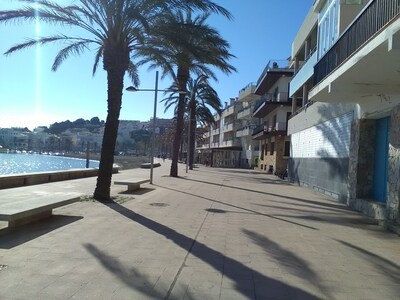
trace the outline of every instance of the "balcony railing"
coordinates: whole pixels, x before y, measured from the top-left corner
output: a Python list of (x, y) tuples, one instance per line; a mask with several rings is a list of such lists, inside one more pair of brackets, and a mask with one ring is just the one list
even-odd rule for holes
[(253, 131), (252, 135), (259, 134), (257, 133), (264, 132), (273, 132), (282, 131), (286, 131), (287, 127), (287, 126), (286, 122), (277, 122), (273, 125), (261, 125), (256, 127)]
[(250, 106), (249, 106), (238, 111), (237, 116), (238, 120), (239, 119), (243, 118), (247, 116), (251, 116), (251, 114), (254, 108), (254, 105)]
[(257, 86), (259, 86), (265, 75), (268, 71), (275, 70), (282, 70), (289, 69), (288, 62), (287, 60), (270, 60), (267, 64), (257, 82)]
[(249, 93), (253, 93), (255, 89), (256, 85), (256, 83), (254, 82), (252, 82), (248, 84), (243, 88), (239, 91), (239, 98), (241, 98), (242, 94), (246, 92), (246, 94)]
[(400, 9), (399, 0), (373, 0), (363, 11), (358, 17), (340, 37), (332, 47), (319, 61), (314, 68), (314, 85), (316, 85), (329, 75), (330, 73), (345, 61), (361, 47), (366, 42), (373, 36), (383, 28), (392, 20), (399, 15)]
[(236, 131), (236, 137), (248, 136), (252, 134), (254, 129), (257, 127), (252, 125), (251, 126), (247, 126), (239, 129)]
[(280, 92), (276, 93), (268, 93), (263, 95), (260, 100), (258, 100), (255, 106), (254, 111), (255, 112), (266, 102), (287, 102), (290, 100), (288, 92)]

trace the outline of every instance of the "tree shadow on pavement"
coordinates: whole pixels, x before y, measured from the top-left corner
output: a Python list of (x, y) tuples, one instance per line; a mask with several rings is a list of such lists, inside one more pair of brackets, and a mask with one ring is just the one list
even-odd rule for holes
[(313, 200), (299, 198), (285, 195), (272, 193), (261, 191), (234, 186), (233, 186), (206, 181), (192, 179), (179, 177), (179, 179), (180, 179), (197, 182), (201, 183), (208, 184), (225, 187), (228, 188), (236, 189), (249, 192), (262, 194), (281, 198), (285, 198), (291, 200), (297, 201), (309, 204), (312, 204), (324, 207), (334, 208), (346, 211), (353, 212), (351, 209), (343, 205), (325, 202), (321, 202)]
[[(251, 274), (253, 279), (257, 278), (257, 284), (267, 288), (268, 292), (264, 295), (260, 295), (256, 298), (267, 298), (274, 294), (274, 298), (285, 299), (317, 299), (317, 297), (305, 291), (275, 279), (266, 276), (231, 258), (227, 257), (223, 254), (206, 246), (206, 245), (184, 235), (168, 227), (143, 216), (117, 203), (102, 203), (106, 206), (131, 220), (168, 239), (176, 245), (188, 251), (186, 258), (190, 254), (198, 258), (202, 261), (215, 269), (219, 272), (223, 271), (225, 276), (234, 281), (236, 290), (246, 297), (253, 297), (255, 291), (249, 291), (248, 285), (244, 284), (243, 280), (238, 279), (237, 272)], [(185, 265), (184, 261), (168, 291), (164, 299), (169, 299), (180, 274)], [(119, 267), (116, 269), (109, 269), (114, 273), (124, 276)], [(222, 270), (220, 264), (215, 262), (224, 261), (224, 266)]]
[[(285, 185), (289, 186), (293, 184), (285, 180), (283, 180), (278, 177), (276, 179), (266, 178), (264, 177), (267, 176), (274, 176), (276, 175), (265, 174), (267, 173), (243, 172), (236, 172), (238, 171), (227, 169), (229, 170), (223, 171), (216, 171), (218, 172), (207, 171), (201, 170), (202, 173), (210, 173), (220, 175), (221, 172), (226, 173), (233, 173), (236, 175), (231, 175), (223, 174), (224, 178), (232, 178), (236, 179), (241, 178), (248, 180), (246, 181), (268, 184)], [(256, 177), (252, 176), (253, 177), (237, 175), (238, 173), (241, 174), (253, 174), (258, 175), (260, 176)]]
[(310, 285), (316, 286), (327, 298), (332, 298), (327, 288), (323, 286), (319, 277), (317, 273), (309, 266), (307, 262), (300, 257), (294, 253), (290, 251), (283, 248), (278, 244), (264, 236), (256, 232), (245, 229), (241, 230), (248, 236), (257, 244), (271, 257), (277, 262), (279, 263), (282, 268), (286, 269), (288, 273), (293, 274), (299, 278), (303, 279), (308, 281)]
[(362, 229), (375, 230), (379, 232), (386, 232), (383, 227), (379, 226), (378, 220), (372, 219), (366, 217), (361, 215), (348, 217), (349, 216), (332, 216), (330, 215), (318, 216), (319, 213), (314, 213), (317, 215), (298, 215), (278, 214), (274, 214), (274, 216), (289, 218), (306, 220), (309, 221), (315, 221), (317, 222), (326, 223), (343, 226)]
[(390, 280), (400, 288), (400, 265), (397, 264), (387, 259), (369, 251), (349, 243), (341, 240), (335, 239), (338, 242), (354, 251), (357, 256), (362, 258), (368, 264), (373, 265), (376, 270), (379, 271), (379, 276), (384, 276)]
[(119, 279), (131, 288), (140, 292), (152, 298), (157, 299), (161, 299), (165, 296), (161, 294), (161, 293), (154, 289), (154, 283), (151, 283), (150, 279), (145, 275), (140, 273), (136, 268), (132, 267), (128, 267), (124, 265), (117, 259), (107, 254), (99, 249), (93, 244), (88, 243), (83, 245), (91, 255), (92, 254), (96, 258), (97, 258), (101, 265), (118, 277)]
[(260, 215), (263, 216), (277, 220), (306, 228), (314, 230), (320, 230), (317, 228), (313, 227), (299, 223), (291, 221), (281, 218), (268, 214), (263, 213), (253, 210), (235, 205), (221, 201), (205, 197), (190, 193), (164, 186), (158, 185), (156, 185), (163, 188), (169, 190), (196, 197), (202, 199), (213, 202), (213, 203), (217, 203), (248, 212), (252, 213), (256, 215)]

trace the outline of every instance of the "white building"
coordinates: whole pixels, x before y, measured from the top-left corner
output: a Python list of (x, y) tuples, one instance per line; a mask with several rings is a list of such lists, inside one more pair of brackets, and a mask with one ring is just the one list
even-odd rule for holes
[(289, 121), (289, 131), (292, 141), (289, 175), (291, 180), (331, 196), (372, 217), (390, 222), (399, 221), (400, 169), (400, 77), (399, 73), (400, 65), (400, 6), (398, 0), (316, 0), (310, 10), (293, 43), (292, 55), (296, 73), (290, 84), (290, 95), (294, 98), (302, 98), (302, 106), (299, 110), (293, 105), (294, 114)]

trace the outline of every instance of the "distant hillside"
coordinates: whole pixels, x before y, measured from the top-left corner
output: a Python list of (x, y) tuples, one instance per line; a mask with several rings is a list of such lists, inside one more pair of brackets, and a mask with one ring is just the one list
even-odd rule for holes
[(84, 128), (92, 132), (104, 125), (105, 122), (97, 117), (94, 117), (89, 120), (85, 120), (81, 118), (78, 119), (72, 122), (68, 120), (61, 122), (56, 122), (50, 125), (48, 129), (46, 131), (53, 134), (59, 134), (69, 129), (82, 128)]

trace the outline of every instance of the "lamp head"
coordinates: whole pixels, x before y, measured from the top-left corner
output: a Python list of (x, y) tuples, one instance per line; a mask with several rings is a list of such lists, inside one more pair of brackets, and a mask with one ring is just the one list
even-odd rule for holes
[(130, 86), (126, 88), (126, 91), (133, 92), (135, 92), (139, 90), (133, 86)]

